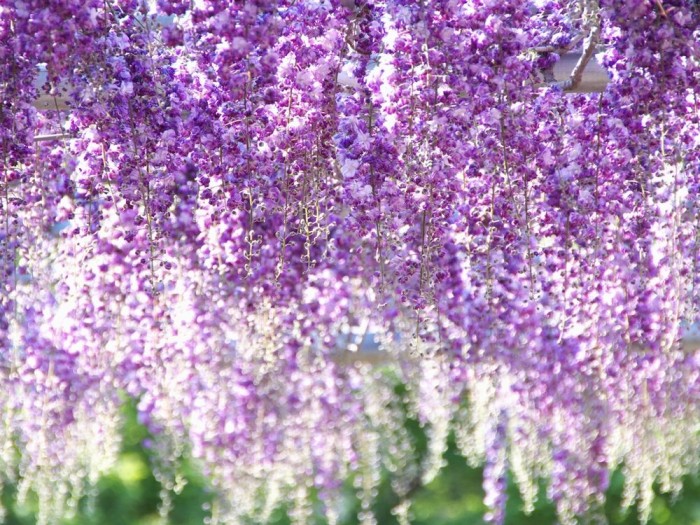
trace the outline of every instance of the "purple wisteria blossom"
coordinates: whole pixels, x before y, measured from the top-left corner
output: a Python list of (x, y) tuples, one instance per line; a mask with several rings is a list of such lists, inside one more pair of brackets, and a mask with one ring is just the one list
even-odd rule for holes
[[(680, 490), (682, 476), (700, 468), (700, 354), (682, 340), (684, 332), (700, 320), (700, 10), (693, 0), (176, 0), (10, 0), (0, 5), (0, 478), (39, 498), (41, 525), (71, 513), (118, 454), (119, 409), (126, 396), (138, 401), (139, 420), (151, 430), (155, 474), (164, 487), (163, 513), (168, 510), (168, 492), (181, 489), (177, 460), (186, 453), (200, 464), (216, 493), (212, 521), (265, 520), (282, 503), (299, 525), (316, 519), (315, 494), (329, 523), (337, 522), (343, 481), (351, 478), (361, 502), (360, 522), (374, 524), (371, 504), (382, 476), (388, 474), (400, 502), (395, 513), (407, 521), (411, 494), (440, 470), (451, 431), (469, 464), (482, 465), (489, 521), (504, 523), (507, 477), (514, 478), (530, 511), (543, 478), (564, 525), (598, 516), (612, 469), (621, 467), (626, 476), (625, 505), (639, 504), (641, 520), (648, 520), (654, 483), (670, 493)], [(603, 93), (576, 93), (581, 71), (557, 83), (551, 69), (569, 51), (605, 65), (610, 81)], [(424, 460), (416, 462), (404, 420), (406, 410), (425, 427), (430, 441)], [(396, 381), (407, 387), (407, 407), (395, 398)], [(373, 347), (382, 364), (361, 363)]]

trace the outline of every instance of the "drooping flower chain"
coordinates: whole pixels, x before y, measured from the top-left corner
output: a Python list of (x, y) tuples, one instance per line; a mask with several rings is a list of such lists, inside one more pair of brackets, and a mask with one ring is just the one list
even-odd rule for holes
[[(213, 519), (265, 518), (283, 501), (298, 524), (313, 516), (310, 494), (318, 493), (329, 521), (336, 520), (342, 482), (351, 476), (361, 500), (361, 522), (375, 523), (370, 504), (382, 475), (389, 475), (405, 518), (413, 491), (438, 473), (450, 431), (470, 464), (483, 464), (490, 521), (503, 523), (507, 472), (516, 480), (530, 509), (543, 478), (564, 524), (600, 510), (610, 470), (621, 465), (627, 479), (625, 505), (639, 500), (642, 518), (648, 518), (654, 481), (667, 491), (679, 491), (681, 475), (698, 469), (698, 357), (681, 346), (682, 332), (696, 321), (698, 304), (699, 70), (700, 15), (690, 0), (634, 2), (333, 0), (327, 1), (168, 2), (32, 0), (0, 8), (0, 145), (3, 155), (0, 189), (0, 345), (3, 479), (39, 495), (42, 524), (71, 511), (116, 455), (121, 392), (138, 399), (140, 420), (152, 430), (156, 473), (167, 492), (181, 487), (176, 458), (187, 452), (199, 461), (218, 493)], [(595, 34), (611, 81), (604, 94), (568, 94), (546, 74), (562, 50), (584, 46)], [(46, 95), (69, 99), (70, 110), (37, 112), (32, 105), (39, 65), (47, 71)], [(408, 414), (425, 425), (431, 444), (420, 462), (403, 423)], [(386, 361), (379, 367), (352, 364), (352, 351), (378, 346)], [(395, 381), (406, 383), (408, 407), (395, 399)], [(69, 140), (34, 142), (34, 136), (59, 132)]]

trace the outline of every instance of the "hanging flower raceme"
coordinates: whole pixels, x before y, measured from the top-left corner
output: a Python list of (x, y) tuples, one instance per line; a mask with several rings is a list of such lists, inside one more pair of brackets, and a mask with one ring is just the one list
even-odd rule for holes
[[(408, 520), (411, 494), (439, 472), (450, 432), (470, 464), (483, 464), (488, 520), (503, 523), (508, 475), (516, 480), (527, 509), (532, 509), (542, 478), (564, 524), (599, 512), (612, 468), (626, 473), (625, 505), (639, 501), (642, 519), (648, 518), (653, 484), (677, 492), (682, 475), (697, 470), (698, 362), (680, 341), (686, 328), (697, 322), (700, 50), (700, 14), (693, 2), (312, 0), (165, 2), (32, 0), (0, 9), (0, 149), (0, 298), (1, 464), (7, 480), (38, 494), (44, 523), (70, 511), (115, 457), (120, 398), (137, 399), (140, 420), (151, 430), (154, 471), (164, 487), (162, 512), (182, 483), (177, 460), (186, 453), (198, 461), (216, 492), (213, 519), (266, 519), (282, 503), (297, 524), (313, 520), (312, 494), (317, 494), (329, 523), (337, 522), (344, 479), (351, 479), (361, 501), (360, 521), (376, 524), (370, 505), (382, 477), (387, 475), (398, 498), (397, 517)], [(599, 52), (611, 78), (605, 92), (574, 94), (581, 74), (556, 82), (552, 69), (563, 53), (579, 50), (584, 61)], [(404, 422), (408, 416), (421, 422), (430, 440), (420, 461)], [(38, 72), (46, 71), (41, 91), (55, 106), (34, 108)], [(382, 366), (353, 362), (377, 346)], [(396, 381), (406, 385), (406, 404), (395, 398)], [(96, 446), (112, 451), (97, 462)]]

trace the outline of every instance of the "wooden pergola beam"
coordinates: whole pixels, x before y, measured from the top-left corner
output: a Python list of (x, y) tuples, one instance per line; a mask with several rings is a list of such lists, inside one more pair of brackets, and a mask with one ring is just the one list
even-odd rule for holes
[[(604, 91), (608, 83), (609, 79), (607, 71), (598, 62), (595, 57), (591, 57), (586, 63), (579, 81), (566, 91), (572, 93), (598, 93)], [(571, 52), (562, 55), (553, 68), (554, 79), (558, 84), (562, 84), (570, 80), (575, 69), (581, 60), (582, 52)]]
[[(54, 95), (47, 93), (46, 86), (48, 79), (46, 67), (40, 67), (36, 79), (35, 86), (40, 94), (33, 104), (39, 111), (70, 110), (65, 93), (69, 89), (65, 86), (59, 86), (58, 90), (60, 94)], [(592, 57), (586, 64), (580, 81), (567, 92), (580, 93), (588, 93), (603, 92), (608, 82), (608, 76), (606, 70)], [(582, 56), (582, 52), (570, 52), (562, 55), (559, 61), (554, 65), (553, 70), (554, 82), (559, 83), (565, 82), (570, 78)]]

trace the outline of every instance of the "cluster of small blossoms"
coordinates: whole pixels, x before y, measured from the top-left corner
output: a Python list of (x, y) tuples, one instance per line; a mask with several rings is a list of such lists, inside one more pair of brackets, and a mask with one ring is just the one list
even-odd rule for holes
[[(39, 94), (35, 84), (40, 65), (47, 75), (41, 94), (54, 97), (57, 80), (65, 77), (68, 66), (67, 48), (76, 45), (74, 28), (82, 26), (87, 36), (95, 27), (87, 14), (93, 6), (89, 3), (17, 2), (0, 7), (3, 76), (0, 86), (2, 128), (2, 241), (0, 257), (3, 261), (0, 300), (0, 378), (2, 391), (2, 448), (3, 482), (15, 483), (20, 501), (33, 491), (39, 502), (38, 524), (52, 523), (57, 516), (74, 513), (80, 500), (109, 468), (119, 449), (119, 396), (105, 372), (105, 356), (99, 354), (98, 332), (91, 331), (88, 320), (72, 314), (71, 295), (84, 284), (72, 274), (60, 275), (61, 231), (67, 226), (75, 187), (70, 175), (75, 162), (64, 147), (48, 143), (40, 145), (32, 140), (36, 134), (51, 134), (60, 131), (63, 118), (52, 111), (39, 116), (32, 104)], [(69, 265), (75, 266), (78, 260), (71, 256)]]
[[(508, 475), (517, 481), (527, 510), (531, 510), (543, 479), (563, 524), (597, 516), (614, 467), (626, 473), (625, 506), (638, 502), (642, 519), (648, 519), (654, 483), (675, 493), (684, 474), (698, 470), (699, 355), (682, 344), (683, 332), (697, 321), (700, 286), (697, 197), (700, 186), (700, 15), (694, 1), (431, 0), (108, 1), (25, 0), (0, 8), (0, 169), (0, 462), (7, 480), (39, 496), (42, 524), (71, 511), (113, 460), (118, 446), (119, 405), (124, 394), (138, 401), (139, 418), (152, 432), (153, 469), (164, 487), (162, 513), (168, 513), (169, 493), (183, 488), (177, 458), (187, 453), (199, 463), (217, 493), (210, 521), (265, 520), (283, 503), (295, 523), (309, 523), (320, 511), (330, 523), (338, 522), (343, 480), (351, 479), (360, 499), (360, 522), (377, 523), (370, 506), (383, 476), (389, 476), (398, 501), (395, 513), (403, 524), (410, 519), (410, 496), (439, 472), (450, 431), (470, 464), (483, 466), (489, 522), (504, 523)], [(551, 79), (551, 68), (567, 50), (585, 52), (596, 38), (611, 82), (603, 93), (573, 94)], [(409, 416), (425, 427), (430, 444), (421, 459), (404, 424)], [(40, 92), (55, 101), (54, 111), (32, 106)], [(47, 80), (38, 91), (35, 80), (41, 68)], [(381, 368), (354, 360), (381, 358)], [(405, 403), (395, 395), (400, 382), (406, 388)]]

